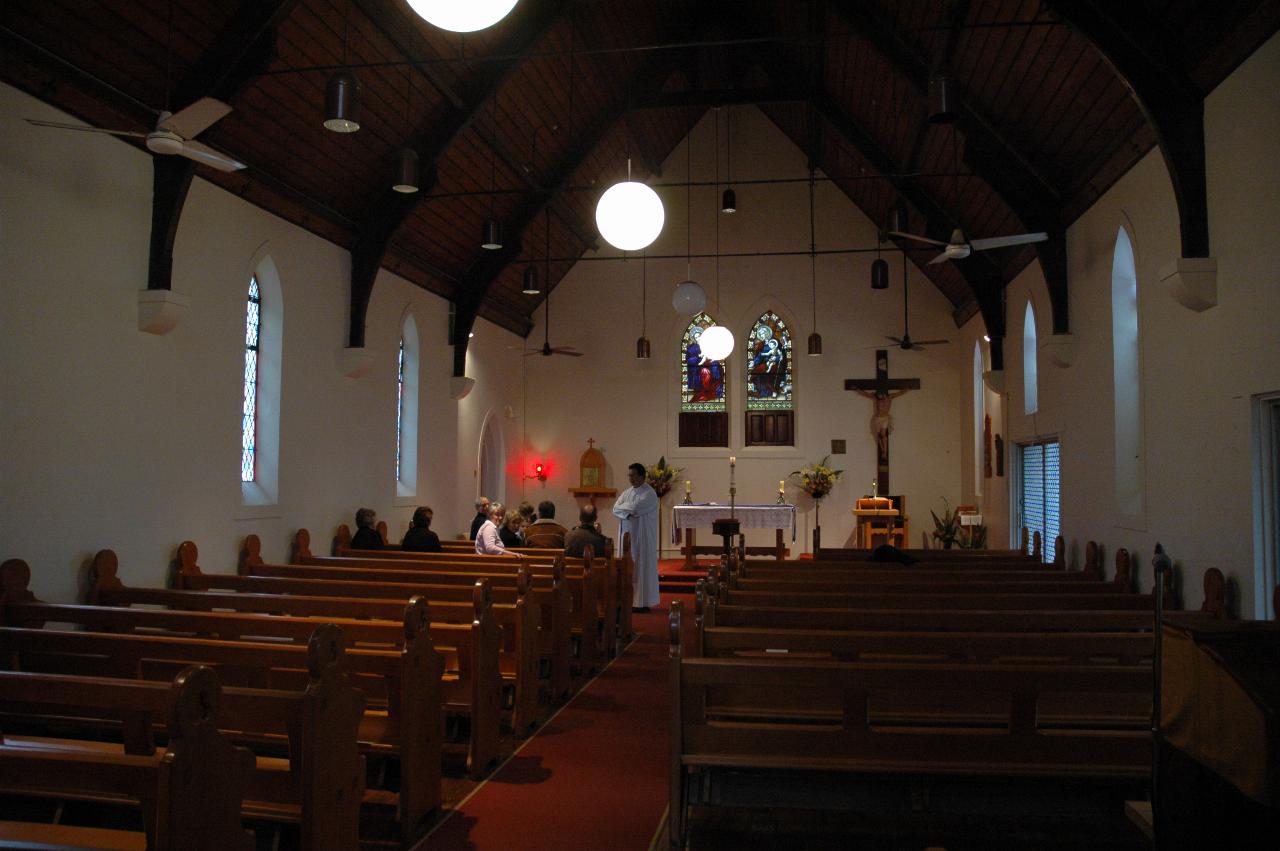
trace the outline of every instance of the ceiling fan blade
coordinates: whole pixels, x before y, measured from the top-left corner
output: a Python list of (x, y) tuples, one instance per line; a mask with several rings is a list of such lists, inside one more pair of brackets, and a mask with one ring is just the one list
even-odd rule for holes
[(191, 139), (231, 112), (232, 106), (211, 97), (203, 97), (180, 111), (160, 120), (156, 128), (175, 133), (185, 139)]
[(189, 141), (184, 141), (182, 149), (179, 153), (187, 158), (223, 171), (230, 172), (246, 168), (246, 165), (199, 142)]
[(886, 235), (909, 239), (928, 244), (945, 247), (948, 243), (930, 238), (914, 234), (898, 231), (889, 231)]
[(887, 339), (900, 346), (903, 342), (903, 338), (892, 336), (885, 335)]
[(969, 243), (974, 250), (983, 250), (1044, 241), (1048, 239), (1047, 233), (1040, 232), (973, 240)]
[(928, 265), (932, 265), (941, 263), (947, 261), (951, 256), (948, 252), (944, 251), (928, 261)]
[(936, 339), (934, 340), (924, 340), (912, 341), (916, 346), (920, 346), (944, 344), (949, 344), (950, 341), (945, 339)]
[(95, 133), (103, 133), (112, 135), (128, 137), (145, 138), (148, 133), (94, 127), (88, 125), (54, 122), (28, 118), (24, 120), (33, 125), (53, 128)]
[(552, 352), (554, 354), (559, 354), (577, 357), (581, 357), (584, 353), (576, 351), (570, 347), (553, 347)]

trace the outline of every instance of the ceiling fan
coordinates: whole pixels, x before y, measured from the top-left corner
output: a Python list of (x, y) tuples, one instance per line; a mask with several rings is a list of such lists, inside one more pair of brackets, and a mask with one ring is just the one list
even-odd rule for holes
[(906, 256), (904, 253), (903, 260), (904, 321), (904, 332), (901, 337), (885, 336), (903, 350), (924, 351), (924, 346), (946, 344), (951, 341), (944, 339), (913, 341), (909, 333), (909, 307)]
[(546, 357), (556, 354), (566, 355), (580, 358), (584, 353), (577, 351), (573, 346), (562, 346), (552, 347), (549, 343), (549, 292), (547, 297), (544, 301), (544, 345), (540, 348), (524, 348), (524, 356), (539, 354)]
[(941, 247), (943, 251), (928, 262), (934, 264), (950, 260), (966, 259), (973, 252), (1017, 245), (1047, 241), (1048, 235), (1044, 232), (1038, 232), (971, 240), (967, 240), (961, 229), (957, 228), (953, 230), (950, 240), (945, 242), (927, 237), (900, 231), (889, 231), (888, 235), (917, 241)]
[(203, 97), (176, 113), (160, 112), (155, 130), (148, 133), (32, 119), (25, 119), (28, 123), (39, 126), (145, 139), (145, 146), (154, 153), (164, 155), (176, 154), (223, 171), (233, 171), (245, 168), (244, 164), (193, 139), (197, 135), (232, 111), (232, 106), (211, 97)]

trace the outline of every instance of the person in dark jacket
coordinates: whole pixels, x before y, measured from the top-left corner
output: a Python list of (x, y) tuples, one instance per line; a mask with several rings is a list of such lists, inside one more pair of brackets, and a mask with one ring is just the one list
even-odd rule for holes
[(429, 528), (434, 514), (430, 507), (422, 506), (415, 511), (412, 521), (412, 526), (404, 536), (401, 546), (404, 551), (425, 552), (443, 552), (442, 548), (437, 534)]
[(478, 532), (480, 527), (488, 520), (490, 501), (486, 496), (480, 496), (475, 502), (476, 515), (473, 519), (470, 530), (470, 539), (474, 541)]
[(365, 550), (379, 550), (383, 548), (383, 541), (381, 536), (375, 528), (376, 520), (376, 513), (373, 509), (365, 508), (359, 508), (355, 515), (356, 531), (351, 541), (351, 548)]
[(581, 508), (579, 525), (567, 533), (565, 537), (565, 554), (572, 557), (582, 557), (584, 549), (587, 545), (592, 546), (597, 557), (604, 556), (607, 540), (600, 532), (595, 505), (589, 504)]
[(537, 509), (538, 519), (525, 526), (523, 532), (524, 546), (542, 548), (561, 549), (565, 548), (565, 537), (568, 530), (554, 520), (556, 511), (554, 503), (548, 500), (540, 502)]
[(525, 545), (520, 533), (523, 526), (524, 519), (518, 510), (509, 512), (504, 518), (504, 522), (499, 527), (499, 537), (503, 546), (509, 548), (518, 548)]

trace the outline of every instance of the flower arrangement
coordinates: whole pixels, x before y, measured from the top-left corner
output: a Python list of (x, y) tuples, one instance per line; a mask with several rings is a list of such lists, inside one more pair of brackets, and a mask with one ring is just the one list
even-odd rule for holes
[(792, 472), (790, 476), (798, 479), (803, 490), (816, 500), (820, 500), (830, 493), (843, 471), (830, 468), (826, 465), (831, 456), (827, 455), (819, 462)]
[(931, 515), (935, 524), (935, 529), (932, 534), (933, 538), (941, 543), (944, 549), (950, 549), (960, 537), (959, 511), (951, 509), (946, 499), (943, 498), (944, 510), (941, 518), (931, 510)]
[(652, 487), (659, 498), (669, 492), (673, 481), (684, 469), (668, 465), (663, 455), (657, 463), (646, 467), (646, 482)]

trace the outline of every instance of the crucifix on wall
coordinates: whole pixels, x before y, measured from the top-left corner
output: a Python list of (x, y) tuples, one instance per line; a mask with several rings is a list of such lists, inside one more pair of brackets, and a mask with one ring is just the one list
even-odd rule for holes
[(920, 380), (915, 378), (903, 379), (889, 379), (888, 374), (887, 350), (878, 349), (875, 353), (876, 379), (846, 379), (844, 388), (872, 400), (874, 407), (869, 425), (877, 446), (877, 479), (879, 493), (890, 492), (889, 469), (888, 437), (892, 429), (890, 410), (892, 400), (911, 390), (920, 389)]

